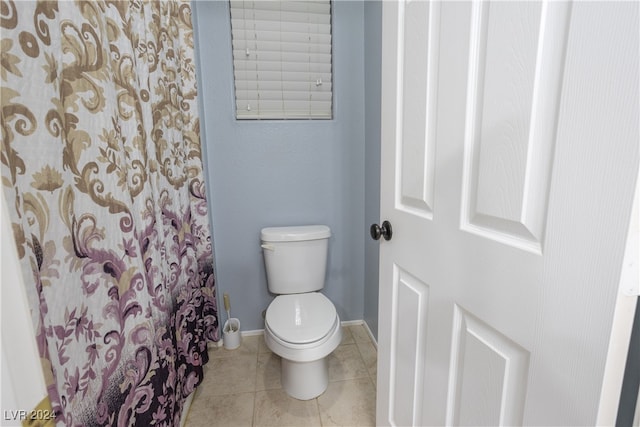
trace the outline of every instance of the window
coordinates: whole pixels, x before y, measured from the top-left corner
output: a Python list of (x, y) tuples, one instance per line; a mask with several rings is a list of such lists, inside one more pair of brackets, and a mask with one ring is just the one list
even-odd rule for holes
[(332, 119), (331, 5), (330, 1), (240, 1), (230, 0), (235, 91), (237, 119)]

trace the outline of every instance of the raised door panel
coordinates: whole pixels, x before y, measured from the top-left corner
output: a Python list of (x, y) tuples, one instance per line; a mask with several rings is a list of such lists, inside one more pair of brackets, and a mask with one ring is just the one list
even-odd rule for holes
[(522, 424), (530, 354), (527, 350), (457, 305), (454, 308), (454, 320), (447, 415), (447, 425), (481, 425), (510, 426)]
[(390, 372), (390, 420), (393, 425), (417, 425), (421, 419), (420, 404), (423, 398), (424, 364), (426, 356), (426, 333), (428, 320), (428, 303), (429, 289), (428, 285), (396, 265), (393, 273), (392, 312), (393, 323), (392, 328)]
[(538, 253), (542, 253), (554, 149), (570, 7), (567, 3), (518, 2), (475, 2), (472, 12), (465, 132), (465, 153), (461, 224), (461, 229), (516, 247)]
[(399, 136), (398, 152), (396, 156), (398, 162), (396, 181), (397, 194), (396, 205), (398, 209), (429, 219), (433, 216), (435, 149), (435, 125), (437, 74), (439, 7), (438, 2), (408, 2), (401, 5), (400, 16), (400, 37), (398, 47), (400, 52), (399, 65), (400, 86), (398, 104), (402, 107), (398, 109)]

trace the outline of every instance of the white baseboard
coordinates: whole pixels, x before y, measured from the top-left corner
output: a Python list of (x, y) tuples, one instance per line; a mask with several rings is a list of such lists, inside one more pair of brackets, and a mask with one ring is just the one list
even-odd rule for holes
[(256, 330), (242, 331), (241, 334), (243, 336), (250, 336), (263, 335), (264, 333), (264, 329), (260, 329)]
[[(377, 350), (377, 342), (369, 327), (365, 321), (361, 320), (351, 320), (349, 321), (341, 321), (341, 325), (344, 327), (351, 326), (356, 326), (363, 325), (368, 334)], [(255, 330), (241, 331), (241, 336), (255, 336), (264, 334), (264, 329), (257, 329)], [(217, 342), (210, 342), (208, 345), (209, 348), (222, 347), (223, 345), (223, 337)]]
[(372, 332), (367, 323), (363, 321), (363, 325), (369, 336), (377, 352), (378, 347), (376, 338), (375, 337)]
[(356, 326), (361, 325), (365, 322), (362, 320), (352, 320), (350, 321), (342, 321), (341, 324), (343, 327), (346, 326)]
[[(240, 331), (241, 337), (262, 335), (264, 332), (263, 328), (258, 330)], [(221, 337), (219, 341), (215, 342), (209, 342), (208, 344), (208, 348), (218, 348), (223, 346), (223, 342), (224, 342), (223, 338)]]

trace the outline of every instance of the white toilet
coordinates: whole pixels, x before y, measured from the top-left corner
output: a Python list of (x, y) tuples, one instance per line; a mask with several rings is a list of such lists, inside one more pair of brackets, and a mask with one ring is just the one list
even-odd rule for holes
[(328, 366), (326, 357), (337, 348), (341, 341), (342, 335), (340, 320), (333, 303), (321, 293), (316, 292), (324, 287), (328, 244), (330, 229), (323, 225), (279, 227), (264, 228), (260, 231), (269, 291), (278, 295), (266, 310), (264, 335), (266, 344), (273, 352), (281, 357), (281, 380), (283, 388), (290, 396), (302, 400), (314, 399), (325, 391), (328, 384)]

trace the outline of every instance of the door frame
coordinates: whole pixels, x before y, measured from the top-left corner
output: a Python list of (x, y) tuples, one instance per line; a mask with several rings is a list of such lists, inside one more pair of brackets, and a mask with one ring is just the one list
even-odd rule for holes
[[(621, 395), (623, 383), (626, 376), (631, 374), (626, 368), (631, 336), (634, 328), (640, 328), (640, 324), (634, 326), (634, 319), (640, 293), (640, 283), (639, 279), (640, 257), (639, 247), (640, 243), (640, 170), (636, 182), (634, 200), (628, 230), (624, 259), (621, 271), (618, 295), (615, 307), (614, 318), (605, 368), (604, 378), (597, 418), (597, 425), (615, 425), (621, 402)], [(635, 412), (636, 427), (640, 416), (640, 393), (639, 391)], [(635, 361), (636, 369), (640, 369), (640, 361)]]

